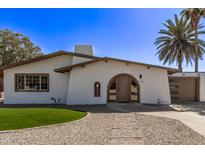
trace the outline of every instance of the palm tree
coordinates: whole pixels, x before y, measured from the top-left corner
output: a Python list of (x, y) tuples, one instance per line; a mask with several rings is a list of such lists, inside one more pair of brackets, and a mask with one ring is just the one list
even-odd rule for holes
[(195, 61), (194, 59), (195, 63), (195, 72), (198, 72), (198, 57), (199, 59), (198, 54), (199, 54), (198, 51), (199, 50), (198, 47), (199, 49), (198, 44), (199, 44), (198, 39), (198, 33), (197, 33), (200, 22), (200, 19), (203, 17), (205, 17), (205, 9), (203, 8), (190, 8), (182, 10), (181, 15), (185, 16), (188, 19), (190, 19), (190, 24), (193, 31), (194, 29), (195, 33)]
[[(163, 65), (164, 64), (168, 63), (169, 65), (175, 62), (178, 64), (178, 68), (182, 73), (182, 63), (185, 59), (187, 64), (187, 66), (190, 62), (192, 65), (192, 61), (194, 58), (195, 48), (194, 43), (195, 39), (194, 38), (194, 31), (190, 29), (189, 22), (184, 17), (180, 17), (180, 19), (179, 19), (176, 14), (174, 17), (174, 21), (170, 20), (171, 19), (165, 21), (164, 25), (167, 29), (162, 29), (158, 32), (161, 36), (157, 38), (154, 44), (157, 46), (157, 51), (156, 55), (158, 55), (160, 61), (163, 61)], [(199, 40), (199, 52), (198, 56), (201, 57), (205, 51), (203, 47), (205, 46), (205, 42), (201, 40)], [(203, 33), (203, 31), (198, 31), (197, 34)], [(198, 27), (201, 29), (202, 27), (203, 26)]]

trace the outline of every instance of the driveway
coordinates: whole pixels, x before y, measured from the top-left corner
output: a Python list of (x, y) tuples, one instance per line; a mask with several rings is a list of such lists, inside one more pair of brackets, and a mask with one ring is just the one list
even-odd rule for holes
[[(180, 121), (168, 118), (149, 115), (142, 114), (137, 112), (123, 112), (119, 110), (125, 109), (128, 111), (129, 108), (133, 109), (133, 107), (128, 106), (124, 108), (115, 108), (108, 106), (68, 106), (70, 108), (89, 111), (88, 116), (80, 120), (62, 124), (40, 128), (29, 129), (7, 132), (0, 132), (0, 144), (176, 144), (174, 145), (183, 144), (205, 144), (205, 138), (193, 130), (188, 127)], [(159, 107), (152, 107), (138, 106), (137, 110), (138, 109), (142, 111), (147, 111), (151, 109), (159, 112), (163, 108)], [(173, 108), (167, 107), (162, 110), (173, 110)]]
[(162, 117), (166, 117), (179, 120), (197, 132), (205, 137), (205, 103), (187, 103), (183, 104), (173, 104), (169, 106), (150, 106), (146, 105), (134, 104), (130, 105), (124, 104), (117, 106), (111, 106), (112, 109), (114, 107), (116, 110), (124, 112), (135, 112), (146, 115), (158, 116)]
[(179, 120), (197, 132), (205, 137), (205, 103), (203, 104), (198, 103), (194, 104), (177, 104), (169, 106), (173, 108), (177, 111), (157, 112), (141, 112), (144, 114), (158, 116), (171, 118)]

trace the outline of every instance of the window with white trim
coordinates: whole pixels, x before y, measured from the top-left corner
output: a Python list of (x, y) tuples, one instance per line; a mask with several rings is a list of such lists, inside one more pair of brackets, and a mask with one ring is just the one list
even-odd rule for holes
[(18, 92), (45, 92), (49, 91), (49, 75), (47, 74), (15, 74), (15, 90)]

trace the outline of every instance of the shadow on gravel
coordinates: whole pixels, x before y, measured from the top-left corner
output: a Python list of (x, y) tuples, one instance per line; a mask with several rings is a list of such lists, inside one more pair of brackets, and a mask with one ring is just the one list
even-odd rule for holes
[(89, 112), (94, 113), (123, 113), (120, 111), (118, 111), (108, 108), (107, 105), (70, 105), (66, 107), (69, 109), (76, 110), (77, 110)]
[(99, 105), (70, 105), (66, 107), (69, 109), (85, 111), (93, 113), (121, 113), (138, 112), (152, 112), (169, 111), (175, 111), (174, 109), (167, 105), (150, 105), (136, 104), (114, 103), (113, 104)]
[(134, 103), (109, 103), (111, 104), (97, 105), (36, 105), (32, 104), (22, 105), (1, 105), (0, 108), (55, 108), (60, 109), (58, 108), (66, 109), (64, 108), (69, 109), (83, 111), (94, 113), (120, 113), (139, 112), (151, 112), (170, 111), (177, 111), (168, 105), (146, 105)]

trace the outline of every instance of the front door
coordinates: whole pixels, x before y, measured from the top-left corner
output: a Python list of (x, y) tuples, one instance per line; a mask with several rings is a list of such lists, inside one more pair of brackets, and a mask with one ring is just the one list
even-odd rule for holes
[(130, 76), (126, 75), (121, 75), (117, 77), (116, 86), (117, 84), (117, 101), (120, 102), (124, 102), (122, 103), (126, 102), (129, 102), (130, 98)]

